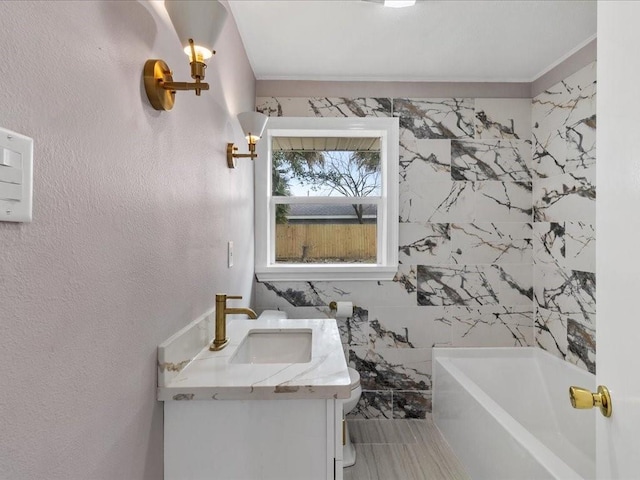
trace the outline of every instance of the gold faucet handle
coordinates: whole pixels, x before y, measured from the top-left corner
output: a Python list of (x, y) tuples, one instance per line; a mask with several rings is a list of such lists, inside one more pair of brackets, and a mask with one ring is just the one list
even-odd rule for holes
[(226, 302), (227, 299), (242, 299), (242, 296), (234, 296), (225, 294), (221, 294), (219, 293), (215, 295), (216, 299), (216, 301)]

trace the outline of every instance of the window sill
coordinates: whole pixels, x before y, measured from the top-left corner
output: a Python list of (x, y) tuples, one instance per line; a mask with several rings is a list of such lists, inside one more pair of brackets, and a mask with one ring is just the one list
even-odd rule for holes
[(365, 281), (386, 281), (393, 280), (396, 274), (398, 269), (397, 265), (392, 266), (374, 265), (339, 265), (335, 264), (319, 265), (309, 265), (286, 264), (282, 265), (256, 268), (256, 274), (257, 280), (261, 282), (270, 281)]

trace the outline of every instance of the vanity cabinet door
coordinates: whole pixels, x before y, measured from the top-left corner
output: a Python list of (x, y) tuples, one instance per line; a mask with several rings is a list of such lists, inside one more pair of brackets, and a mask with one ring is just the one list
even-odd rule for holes
[(341, 408), (336, 407), (338, 400), (310, 399), (306, 400), (175, 401), (165, 402), (165, 480), (240, 479), (265, 480), (325, 480), (342, 479), (342, 443), (341, 422)]

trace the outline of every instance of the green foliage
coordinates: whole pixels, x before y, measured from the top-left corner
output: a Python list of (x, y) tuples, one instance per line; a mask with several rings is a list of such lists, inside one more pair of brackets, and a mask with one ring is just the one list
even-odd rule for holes
[[(284, 160), (280, 154), (282, 152), (275, 152), (272, 159), (273, 164), (272, 173), (272, 194), (276, 196), (288, 196), (291, 194), (289, 186), (289, 179), (282, 173), (282, 167)], [(276, 216), (275, 220), (277, 224), (282, 224), (287, 223), (289, 212), (289, 205), (283, 204), (276, 205)]]
[[(278, 151), (273, 153), (273, 165), (272, 178), (274, 195), (291, 195), (290, 182), (294, 179), (307, 186), (313, 191), (323, 195), (329, 195), (334, 192), (344, 196), (361, 197), (378, 193), (380, 186), (380, 152), (296, 151)], [(288, 212), (288, 206), (280, 204), (282, 211), (276, 213), (276, 222), (285, 223)], [(353, 207), (359, 222), (363, 224), (363, 204), (354, 204)]]

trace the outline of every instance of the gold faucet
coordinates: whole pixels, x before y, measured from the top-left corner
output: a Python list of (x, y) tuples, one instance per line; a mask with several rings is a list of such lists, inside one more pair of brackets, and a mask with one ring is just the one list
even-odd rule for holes
[(226, 303), (227, 299), (242, 299), (242, 296), (232, 296), (224, 294), (216, 294), (216, 311), (215, 334), (214, 340), (209, 348), (212, 351), (217, 351), (222, 349), (227, 345), (229, 340), (226, 336), (226, 314), (247, 314), (252, 320), (257, 318), (256, 312), (249, 308), (227, 308)]

